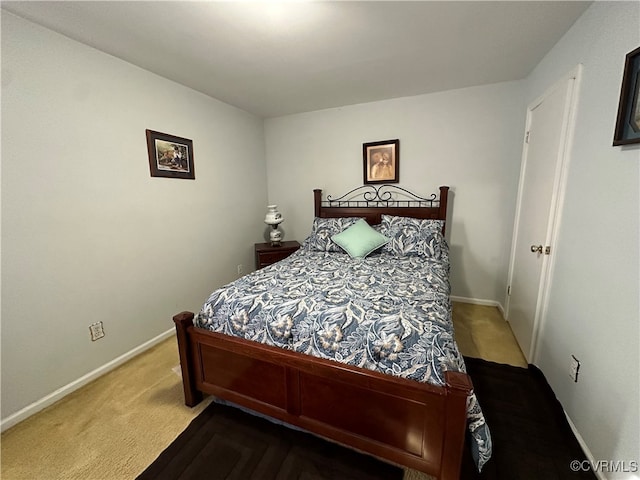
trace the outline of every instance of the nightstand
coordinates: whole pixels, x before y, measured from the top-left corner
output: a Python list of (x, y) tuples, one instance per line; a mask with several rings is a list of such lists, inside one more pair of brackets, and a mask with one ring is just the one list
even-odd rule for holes
[(269, 243), (259, 243), (255, 244), (255, 259), (256, 269), (259, 269), (284, 259), (299, 249), (301, 245), (296, 241), (283, 241), (280, 246), (273, 246)]

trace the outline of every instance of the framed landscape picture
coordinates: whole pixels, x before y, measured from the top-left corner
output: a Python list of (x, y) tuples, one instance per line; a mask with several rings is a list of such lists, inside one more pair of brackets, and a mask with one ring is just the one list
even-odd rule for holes
[(193, 153), (193, 145), (192, 140), (146, 129), (146, 134), (151, 177), (161, 177), (191, 179), (195, 179)]
[(640, 47), (626, 55), (622, 84), (613, 144), (614, 146), (640, 143)]
[(364, 184), (395, 183), (399, 183), (399, 139), (390, 140), (366, 143), (363, 144), (363, 166)]

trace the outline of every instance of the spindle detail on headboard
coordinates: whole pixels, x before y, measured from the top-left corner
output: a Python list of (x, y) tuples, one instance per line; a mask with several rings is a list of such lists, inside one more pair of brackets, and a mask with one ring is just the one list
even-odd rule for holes
[(323, 218), (360, 216), (366, 218), (367, 222), (372, 225), (380, 223), (382, 214), (388, 215), (403, 216), (424, 219), (434, 219), (446, 221), (447, 207), (448, 186), (440, 186), (439, 196), (435, 194), (425, 198), (398, 186), (386, 185), (367, 185), (356, 188), (334, 199), (330, 194), (323, 201), (321, 189), (314, 189), (314, 208), (315, 216)]

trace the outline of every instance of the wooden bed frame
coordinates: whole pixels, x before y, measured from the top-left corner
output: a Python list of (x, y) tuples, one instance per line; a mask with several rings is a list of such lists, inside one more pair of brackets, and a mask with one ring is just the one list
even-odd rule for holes
[[(458, 480), (466, 432), (466, 400), (473, 387), (467, 374), (456, 372), (445, 372), (446, 385), (441, 387), (387, 375), (194, 327), (192, 312), (183, 312), (173, 317), (176, 326), (186, 406), (193, 406), (199, 403), (206, 393), (269, 416), (334, 441), (400, 465), (419, 470), (443, 480)], [(440, 197), (419, 198), (419, 204), (400, 203), (384, 192), (384, 186), (366, 186), (376, 191), (362, 202), (349, 200), (348, 194), (333, 201), (330, 196), (322, 202), (320, 190), (314, 190), (315, 212), (316, 217), (339, 217), (364, 216), (370, 224), (380, 223), (380, 214), (385, 214), (446, 220), (448, 187), (440, 187)]]

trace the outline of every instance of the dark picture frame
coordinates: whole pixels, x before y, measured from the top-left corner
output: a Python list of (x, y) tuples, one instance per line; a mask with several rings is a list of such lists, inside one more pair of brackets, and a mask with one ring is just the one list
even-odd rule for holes
[(193, 144), (192, 140), (147, 129), (146, 132), (150, 171), (152, 177), (161, 177), (191, 179), (195, 179), (193, 151)]
[(399, 139), (365, 143), (363, 145), (363, 172), (364, 184), (399, 183)]
[(640, 143), (640, 46), (626, 55), (624, 70), (619, 102), (617, 119), (615, 128), (613, 146), (625, 145), (637, 143)]

